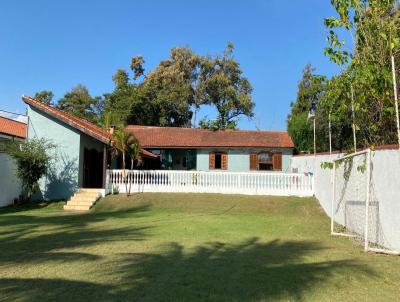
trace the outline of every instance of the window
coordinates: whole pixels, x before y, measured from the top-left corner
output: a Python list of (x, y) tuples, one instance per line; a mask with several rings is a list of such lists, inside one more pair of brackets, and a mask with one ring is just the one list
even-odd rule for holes
[(282, 169), (282, 154), (280, 153), (260, 152), (262, 153), (254, 153), (249, 155), (250, 163), (250, 170), (268, 170), (281, 171)]
[(217, 169), (227, 170), (228, 164), (228, 157), (226, 153), (224, 152), (213, 152), (209, 153), (209, 168), (210, 170)]
[(258, 170), (273, 170), (272, 157), (271, 153), (262, 153), (258, 154)]
[(185, 169), (187, 166), (187, 158), (185, 155), (182, 159), (182, 165)]
[(215, 162), (214, 169), (221, 169), (222, 167), (222, 154), (220, 153), (215, 153)]

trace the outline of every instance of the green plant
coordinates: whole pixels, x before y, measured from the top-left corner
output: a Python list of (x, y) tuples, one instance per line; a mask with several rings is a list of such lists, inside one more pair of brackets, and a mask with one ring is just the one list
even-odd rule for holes
[(125, 183), (127, 195), (128, 195), (127, 179), (126, 164), (126, 154), (128, 147), (130, 141), (132, 137), (132, 133), (122, 129), (123, 130), (118, 130), (114, 132), (113, 139), (113, 148), (114, 146), (113, 153), (115, 154), (120, 153), (122, 156), (122, 162), (123, 168), (122, 166), (124, 182)]
[[(137, 167), (138, 166), (141, 165), (142, 161), (141, 154), (141, 150), (140, 145), (137, 139), (133, 136), (132, 136), (130, 141), (128, 142), (127, 149), (127, 154), (129, 155), (131, 162), (131, 170), (133, 170), (136, 162)], [(131, 181), (129, 185), (128, 195), (130, 194), (131, 188)]]
[(6, 147), (6, 152), (10, 154), (16, 161), (17, 167), (16, 173), (22, 184), (22, 188), (26, 195), (28, 200), (30, 200), (32, 196), (39, 188), (38, 180), (46, 174), (49, 168), (51, 159), (54, 157), (48, 152), (56, 146), (44, 138), (35, 138), (24, 142), (10, 142)]

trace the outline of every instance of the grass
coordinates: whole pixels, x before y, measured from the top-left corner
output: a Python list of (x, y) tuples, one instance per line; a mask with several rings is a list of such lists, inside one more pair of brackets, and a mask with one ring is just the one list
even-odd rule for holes
[(201, 194), (139, 194), (128, 198), (122, 195), (110, 196), (100, 201), (91, 212), (84, 214), (63, 212), (61, 203), (20, 207), (0, 210), (0, 301), (248, 301), (269, 301), (273, 300), (292, 301), (385, 301), (398, 299), (400, 284), (400, 257), (364, 253), (361, 247), (346, 239), (329, 236), (329, 220), (313, 198), (288, 198)]

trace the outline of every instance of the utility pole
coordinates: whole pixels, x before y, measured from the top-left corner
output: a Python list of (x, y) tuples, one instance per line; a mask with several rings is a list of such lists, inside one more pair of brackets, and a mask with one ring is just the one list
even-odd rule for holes
[(313, 119), (313, 137), (314, 153), (314, 157), (316, 154), (316, 126), (315, 115), (315, 111), (312, 109), (311, 108), (308, 114), (308, 119), (314, 118)]
[(354, 92), (352, 83), (350, 83), (351, 87), (351, 101), (352, 119), (352, 123), (353, 135), (354, 151), (356, 154), (357, 150), (356, 134), (355, 121), (354, 102)]
[(328, 118), (328, 122), (329, 138), (329, 153), (331, 156), (332, 152), (332, 144), (331, 129), (331, 113), (329, 113)]
[(396, 118), (397, 130), (398, 140), (399, 150), (400, 148), (400, 129), (399, 114), (398, 103), (397, 84), (396, 79), (395, 62), (394, 57), (392, 54), (391, 56), (392, 73), (393, 81), (394, 94), (395, 106)]
[(316, 156), (316, 127), (315, 122), (316, 124), (315, 118), (315, 114), (314, 116), (313, 123), (313, 127), (314, 143), (314, 156)]

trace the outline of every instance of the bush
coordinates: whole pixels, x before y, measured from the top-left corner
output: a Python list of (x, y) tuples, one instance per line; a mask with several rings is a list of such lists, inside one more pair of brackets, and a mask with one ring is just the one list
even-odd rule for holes
[(33, 194), (38, 191), (39, 187), (38, 180), (47, 173), (52, 157), (48, 151), (54, 148), (56, 146), (45, 139), (39, 139), (35, 138), (25, 142), (10, 142), (6, 147), (6, 152), (10, 154), (16, 161), (17, 167), (17, 176), (21, 181), (23, 190), (26, 195), (28, 200), (30, 200)]

